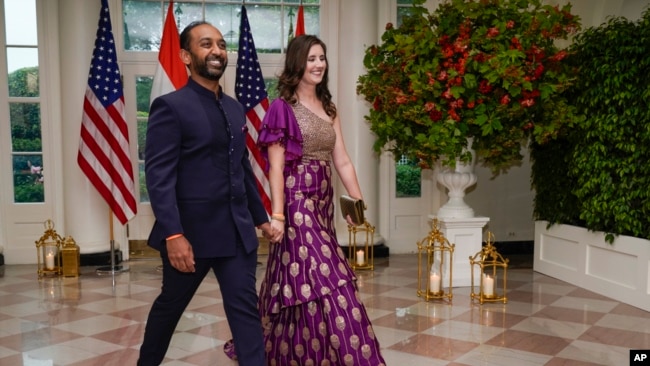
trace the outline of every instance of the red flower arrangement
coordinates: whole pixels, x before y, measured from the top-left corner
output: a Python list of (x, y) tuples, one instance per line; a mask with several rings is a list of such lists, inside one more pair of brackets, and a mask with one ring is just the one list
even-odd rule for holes
[(541, 143), (555, 137), (559, 130), (576, 122), (581, 118), (567, 102), (565, 94), (572, 84), (576, 73), (564, 62), (568, 52), (558, 47), (558, 40), (566, 40), (580, 28), (579, 19), (570, 13), (570, 4), (563, 7), (544, 5), (538, 0), (448, 0), (432, 13), (422, 6), (425, 0), (415, 0), (411, 13), (398, 29), (389, 23), (382, 37), (382, 44), (369, 47), (363, 62), (368, 72), (358, 78), (357, 92), (373, 105), (366, 118), (377, 137), (374, 147), (376, 151), (391, 150), (397, 159), (405, 156), (418, 159), (422, 167), (428, 168), (443, 157), (445, 165), (453, 165), (458, 158), (466, 162), (471, 157), (465, 149), (470, 136), (479, 160), (497, 172), (521, 160), (521, 150), (531, 137)]

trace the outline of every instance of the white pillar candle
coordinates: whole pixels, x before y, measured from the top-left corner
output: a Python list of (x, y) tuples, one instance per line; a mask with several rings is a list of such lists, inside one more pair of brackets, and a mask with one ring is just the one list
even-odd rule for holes
[(46, 269), (50, 270), (54, 269), (54, 254), (52, 253), (48, 253), (46, 254), (45, 263)]
[(436, 273), (431, 273), (429, 278), (430, 282), (430, 291), (434, 293), (438, 293), (440, 290), (441, 284), (441, 280), (440, 276)]
[(483, 287), (484, 295), (487, 296), (493, 296), (494, 294), (494, 278), (490, 277), (489, 275), (485, 275), (483, 278)]
[(365, 263), (364, 256), (364, 251), (362, 250), (358, 250), (356, 253), (356, 261), (357, 265), (362, 265)]

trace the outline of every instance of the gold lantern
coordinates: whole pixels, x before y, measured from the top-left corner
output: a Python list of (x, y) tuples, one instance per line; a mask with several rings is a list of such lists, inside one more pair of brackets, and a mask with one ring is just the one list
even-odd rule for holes
[[(481, 305), (485, 302), (501, 302), (505, 304), (507, 301), (506, 292), (508, 260), (503, 258), (501, 254), (498, 253), (493, 245), (494, 237), (492, 233), (488, 232), (486, 245), (477, 253), (473, 256), (469, 256), (471, 271), (471, 300), (477, 300)], [(474, 279), (476, 275), (479, 279)], [(478, 286), (478, 292), (475, 291)]]
[[(453, 255), (455, 244), (450, 244), (444, 235), (440, 230), (438, 224), (438, 219), (434, 219), (432, 223), (432, 229), (428, 235), (417, 244), (418, 250), (418, 286), (417, 295), (427, 301), (437, 299), (446, 299), (451, 300), (453, 296), (452, 291), (452, 277)], [(445, 283), (446, 287), (447, 291), (445, 291)]]
[[(374, 247), (373, 243), (375, 227), (366, 221), (362, 225), (356, 226), (348, 225), (349, 240), (348, 255), (349, 263), (353, 270), (367, 270), (365, 269), (374, 270)], [(365, 233), (365, 239), (362, 245), (357, 242), (357, 233)]]
[(76, 243), (72, 236), (68, 236), (64, 239), (61, 250), (62, 264), (62, 273), (64, 277), (76, 277), (80, 275), (80, 248)]
[(61, 274), (61, 255), (60, 251), (62, 239), (54, 229), (54, 224), (52, 220), (49, 219), (44, 222), (45, 231), (42, 237), (36, 242), (38, 271), (37, 271), (39, 278), (45, 276), (57, 276)]

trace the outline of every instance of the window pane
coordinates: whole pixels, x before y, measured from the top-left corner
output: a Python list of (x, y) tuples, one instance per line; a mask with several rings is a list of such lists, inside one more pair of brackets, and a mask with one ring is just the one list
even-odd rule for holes
[(319, 36), (320, 32), (320, 7), (315, 7), (305, 6), (304, 9), (305, 33)]
[(37, 103), (10, 103), (10, 117), (12, 144), (12, 148), (13, 152), (42, 152), (41, 137), (40, 112), (40, 105)]
[(4, 0), (6, 39), (6, 45), (37, 45), (37, 34), (36, 15), (35, 0)]
[(411, 13), (411, 7), (398, 7), (397, 12), (397, 27), (399, 27), (402, 23), (402, 19), (406, 16), (410, 15)]
[(158, 50), (162, 33), (164, 13), (160, 1), (123, 0), (124, 24), (123, 30), (124, 34), (124, 47), (127, 50), (140, 51)]
[[(174, 3), (177, 27), (181, 30), (193, 21), (197, 21), (204, 20), (203, 7), (203, 3), (189, 2), (176, 2)], [(167, 9), (168, 5), (166, 2), (165, 6), (165, 10)], [(206, 20), (212, 22), (210, 19), (204, 19)]]
[(38, 154), (30, 155), (27, 154), (23, 155), (13, 155), (14, 199), (15, 203), (35, 203), (44, 202), (44, 183), (42, 159), (42, 155)]
[(396, 197), (400, 198), (403, 197), (421, 197), (421, 169), (417, 164), (417, 162), (403, 158), (396, 163)]
[[(304, 23), (305, 29), (305, 33), (314, 35), (319, 36), (320, 26), (320, 7), (303, 6)], [(285, 21), (287, 32), (284, 33), (289, 34), (288, 30), (291, 29), (295, 34), (295, 29), (297, 21), (298, 10), (298, 6), (287, 6), (286, 9)], [(285, 38), (285, 43), (288, 43), (288, 38)]]
[(25, 48), (7, 47), (7, 54), (8, 75), (9, 89), (9, 96), (16, 97), (35, 97), (39, 95), (38, 70), (38, 48)]
[(140, 198), (140, 202), (149, 202), (149, 198), (146, 186), (144, 167), (146, 136), (146, 132), (150, 105), (149, 100), (153, 81), (153, 77), (149, 76), (136, 76), (137, 114), (136, 120), (137, 126), (137, 140), (138, 162), (139, 172), (138, 177)]
[[(257, 53), (281, 53), (288, 40), (290, 26), (295, 27), (297, 7), (301, 0), (266, 0), (255, 2), (255, 5), (247, 5), (248, 17), (256, 47)], [(164, 18), (167, 10), (168, 2), (140, 0), (123, 0), (124, 18), (123, 28), (125, 42), (124, 46), (125, 50), (142, 51), (157, 51), (159, 47)], [(242, 0), (205, 0), (192, 2), (188, 1), (174, 3), (177, 27), (181, 30), (193, 21), (204, 19), (213, 24), (222, 32), (227, 43), (229, 52), (237, 52), (239, 35), (240, 16)], [(320, 25), (320, 0), (303, 1), (306, 33), (319, 35)], [(263, 5), (267, 3), (273, 5)]]
[(137, 138), (137, 142), (138, 160), (144, 161), (145, 157), (145, 153), (146, 133), (148, 121), (148, 116), (144, 116), (138, 115), (137, 120), (137, 130), (138, 134)]
[(409, 15), (411, 12), (413, 1), (414, 0), (398, 0), (397, 2), (398, 6), (397, 9), (397, 13), (396, 26), (399, 27), (402, 23), (402, 21), (403, 17)]
[(12, 102), (5, 105), (9, 110), (9, 129), (2, 132), (10, 135), (11, 146), (5, 146), (6, 152), (11, 153), (14, 201), (18, 203), (44, 203), (44, 188), (43, 165), (40, 106), (39, 99), (39, 75), (38, 44), (36, 14), (36, 0), (4, 0), (4, 22), (6, 34), (6, 46), (3, 50), (6, 56), (7, 64), (7, 70), (2, 70), (8, 77), (7, 90), (10, 98), (25, 98), (31, 101)]
[[(269, 6), (259, 5), (257, 6), (246, 6), (247, 14), (257, 53), (280, 53), (282, 48), (281, 6)], [(206, 20), (210, 22), (218, 28), (223, 34), (225, 39), (229, 45), (228, 50), (236, 53), (238, 48), (241, 5), (228, 5), (206, 4)]]
[(254, 40), (257, 53), (282, 53), (283, 39), (289, 33), (283, 33), (281, 23), (282, 15), (281, 6), (260, 6), (258, 7), (247, 7), (249, 21)]
[(276, 99), (278, 98), (278, 93), (279, 93), (277, 89), (278, 83), (278, 79), (276, 78), (264, 78), (265, 85), (269, 102), (271, 102)]
[[(206, 4), (206, 20), (219, 29), (222, 33), (227, 44), (227, 48), (229, 52), (237, 52), (239, 39), (239, 32), (241, 5), (239, 4), (234, 5), (214, 4)], [(257, 45), (257, 37), (254, 37), (256, 45)]]
[(139, 198), (140, 203), (149, 203), (150, 201), (147, 190), (146, 185), (145, 166), (144, 161), (142, 161), (138, 163), (138, 178), (139, 186), (140, 200)]

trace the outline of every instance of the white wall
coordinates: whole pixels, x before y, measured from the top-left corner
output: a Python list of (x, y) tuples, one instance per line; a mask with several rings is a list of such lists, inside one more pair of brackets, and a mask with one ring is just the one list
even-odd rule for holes
[[(74, 181), (81, 179), (74, 158), (78, 138), (83, 88), (87, 73), (97, 19), (98, 0), (37, 0), (66, 11), (61, 14), (54, 12), (46, 14), (54, 20), (43, 24), (58, 25), (58, 31), (48, 28), (47, 40), (56, 37), (61, 42), (50, 42), (59, 50), (60, 75), (48, 75), (49, 90), (58, 91), (61, 97), (43, 96), (51, 102), (61, 100), (60, 106), (50, 106), (53, 111), (54, 125), (63, 126), (61, 140), (57, 145), (61, 150), (55, 153), (62, 160), (63, 184), (55, 190), (64, 194), (54, 211), (58, 213), (66, 212), (57, 222), (66, 224), (64, 232), (75, 236), (84, 253), (88, 246), (104, 247), (107, 234), (106, 206)], [(493, 179), (489, 170), (477, 166), (479, 183), (467, 192), (466, 201), (474, 208), (477, 215), (490, 217), (489, 230), (494, 232), (498, 241), (533, 241), (534, 224), (532, 220), (533, 194), (530, 190), (530, 165), (527, 160), (519, 167), (514, 167), (506, 174)], [(335, 37), (324, 36), (328, 41), (328, 48), (334, 52), (332, 69), (339, 73), (338, 86), (351, 87), (345, 81), (347, 65), (361, 65), (361, 52), (349, 52), (352, 40), (372, 41), (372, 35), (367, 32), (377, 32), (375, 43), (379, 41), (383, 25), (396, 15), (391, 9), (396, 0), (364, 0), (361, 4), (347, 4), (348, 0), (322, 0), (329, 13), (339, 12), (328, 19), (329, 32), (335, 32)], [(584, 27), (599, 25), (610, 15), (623, 15), (635, 21), (649, 4), (650, 0), (573, 0), (573, 12), (580, 16)], [(356, 164), (362, 167), (364, 185), (376, 184), (370, 190), (378, 201), (373, 210), (378, 210), (382, 205), (381, 185), (375, 164), (377, 160), (362, 152), (357, 144), (367, 147), (370, 143), (365, 136), (357, 137), (349, 142)], [(359, 99), (338, 90), (333, 90), (341, 110), (348, 110), (359, 118), (363, 112), (347, 103), (359, 103)], [(377, 14), (378, 21), (364, 17), (353, 20), (342, 11), (359, 11), (358, 6), (368, 7), (368, 11)], [(6, 217), (2, 217), (0, 249), (17, 240), (8, 234)], [(356, 67), (346, 74), (355, 78), (359, 71)], [(77, 7), (84, 17), (72, 17)], [(111, 9), (115, 8), (120, 0), (110, 0)], [(362, 32), (354, 37), (339, 32)], [(548, 0), (552, 3), (565, 3), (565, 0)], [(0, 49), (0, 58), (5, 58), (5, 49)], [(435, 5), (439, 0), (429, 0), (428, 4)], [(43, 233), (34, 232), (35, 240)], [(335, 26), (345, 20), (346, 26)], [(6, 263), (12, 263), (12, 258), (6, 257)], [(33, 251), (33, 242), (29, 242), (29, 249)], [(354, 134), (359, 131), (350, 130), (346, 133)], [(51, 49), (48, 55), (58, 54)], [(0, 197), (10, 197), (12, 194), (4, 194)], [(354, 46), (366, 48), (367, 44)], [(12, 189), (4, 185), (3, 190)], [(93, 215), (86, 215), (90, 212), (98, 213)], [(376, 211), (369, 216), (377, 216)]]

